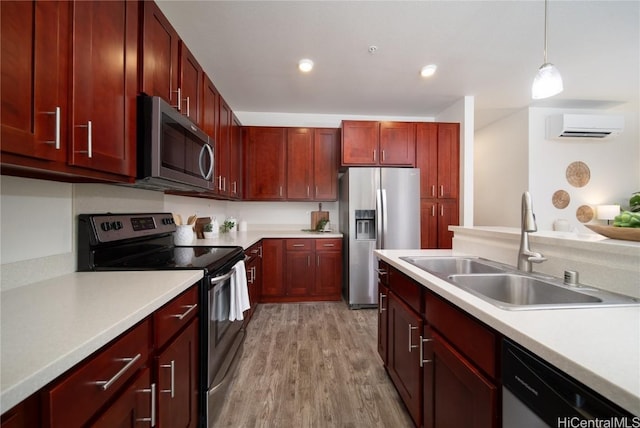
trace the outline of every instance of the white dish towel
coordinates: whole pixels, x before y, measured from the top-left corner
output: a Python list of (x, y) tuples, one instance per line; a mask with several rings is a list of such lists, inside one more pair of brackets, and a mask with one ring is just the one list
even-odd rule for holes
[(231, 276), (230, 280), (230, 304), (229, 319), (230, 321), (243, 320), (243, 312), (251, 307), (250, 306), (248, 291), (248, 287), (246, 277), (246, 271), (244, 261), (239, 261), (233, 268), (235, 273)]

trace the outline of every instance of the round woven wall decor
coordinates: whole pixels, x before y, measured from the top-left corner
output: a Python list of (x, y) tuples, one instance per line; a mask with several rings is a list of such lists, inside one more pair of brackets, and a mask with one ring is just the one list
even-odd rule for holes
[(552, 199), (552, 203), (555, 208), (562, 209), (566, 208), (569, 205), (570, 201), (570, 197), (569, 193), (564, 190), (558, 190), (553, 194)]
[(577, 209), (576, 214), (576, 218), (582, 223), (586, 223), (592, 220), (594, 216), (594, 212), (592, 208), (590, 206), (586, 205), (582, 205)]
[(569, 183), (570, 184), (575, 187), (582, 187), (586, 185), (590, 180), (590, 170), (588, 166), (583, 162), (579, 161), (575, 161), (568, 166), (566, 170), (566, 178)]

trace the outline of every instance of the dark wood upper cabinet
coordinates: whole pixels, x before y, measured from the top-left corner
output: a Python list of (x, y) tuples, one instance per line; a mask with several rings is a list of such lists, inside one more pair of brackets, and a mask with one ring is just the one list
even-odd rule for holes
[(73, 2), (73, 13), (72, 129), (69, 164), (135, 177), (136, 111), (138, 43), (138, 3), (131, 1), (96, 1), (92, 2)]
[(338, 173), (337, 169), (338, 163), (338, 153), (340, 134), (340, 130), (336, 128), (316, 128), (314, 131), (314, 152), (313, 173), (315, 190), (314, 195), (315, 200), (325, 201), (337, 200), (338, 196)]
[(244, 198), (248, 200), (286, 200), (286, 153), (287, 141), (285, 128), (273, 127), (246, 127), (243, 136), (243, 154), (245, 178), (244, 183)]
[(196, 124), (201, 127), (200, 107), (203, 79), (203, 70), (195, 57), (181, 39), (179, 45), (179, 58), (180, 56), (179, 70), (180, 100), (178, 100), (179, 110)]
[(177, 106), (178, 73), (179, 45), (179, 35), (154, 1), (142, 1), (141, 6), (143, 11), (141, 47), (142, 55), (140, 91), (150, 96), (160, 96), (171, 105)]
[(379, 155), (378, 151), (379, 131), (379, 123), (372, 121), (342, 121), (342, 155), (341, 157), (342, 165), (347, 166), (377, 165)]
[(416, 124), (411, 122), (387, 122), (365, 121), (342, 121), (342, 166), (349, 166), (411, 166), (415, 165)]
[(416, 137), (416, 151), (417, 159), (416, 166), (421, 169), (421, 198), (457, 198), (459, 185), (459, 123), (418, 123)]
[(287, 199), (292, 200), (308, 200), (312, 199), (312, 192), (315, 192), (313, 177), (313, 172), (314, 140), (313, 129), (307, 128), (289, 128), (287, 131)]
[(3, 152), (66, 163), (69, 113), (68, 104), (68, 77), (70, 62), (70, 38), (71, 32), (70, 19), (71, 3), (63, 1), (1, 1), (0, 5), (1, 27), (1, 107), (0, 111), (2, 148)]
[(380, 150), (379, 161), (380, 165), (415, 165), (416, 135), (416, 123), (406, 122), (380, 122)]
[(219, 100), (219, 125), (215, 143), (216, 147), (216, 151), (218, 158), (216, 162), (217, 166), (217, 174), (216, 172), (218, 193), (228, 197), (231, 193), (230, 165), (231, 153), (231, 137), (232, 115), (232, 111), (224, 99), (220, 95)]
[(230, 188), (229, 195), (232, 199), (240, 199), (242, 196), (242, 144), (242, 127), (240, 121), (232, 113), (232, 120), (230, 140), (229, 167), (229, 184)]

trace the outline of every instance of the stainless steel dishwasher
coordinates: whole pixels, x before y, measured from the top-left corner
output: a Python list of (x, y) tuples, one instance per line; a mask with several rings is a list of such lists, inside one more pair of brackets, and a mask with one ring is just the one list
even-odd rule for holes
[(510, 340), (504, 338), (502, 349), (503, 404), (503, 428), (531, 428), (546, 427), (565, 428), (595, 426), (640, 427), (640, 417), (631, 414), (602, 396)]

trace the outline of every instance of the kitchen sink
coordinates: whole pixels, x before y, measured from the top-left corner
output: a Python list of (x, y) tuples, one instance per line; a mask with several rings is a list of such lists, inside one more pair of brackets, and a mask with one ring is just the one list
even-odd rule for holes
[(456, 274), (448, 276), (449, 282), (501, 308), (514, 310), (589, 307), (622, 306), (626, 305), (631, 306), (640, 304), (638, 299), (589, 287), (582, 287), (568, 286), (559, 281), (543, 279), (517, 273), (504, 273), (500, 274)]
[(430, 273), (440, 274), (445, 276), (455, 274), (476, 274), (499, 273), (505, 272), (505, 269), (500, 267), (489, 264), (482, 259), (471, 257), (440, 257), (419, 256), (415, 257), (399, 257), (403, 260)]

